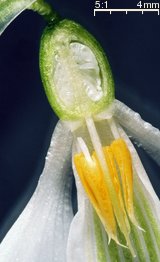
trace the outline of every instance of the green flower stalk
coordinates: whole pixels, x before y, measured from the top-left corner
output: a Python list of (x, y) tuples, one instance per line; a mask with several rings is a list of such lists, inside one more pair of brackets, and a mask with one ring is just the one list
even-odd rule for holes
[[(40, 68), (43, 85), (49, 102), (55, 112), (59, 116), (60, 120), (53, 134), (44, 169), (36, 190), (28, 204), (4, 239), (0, 247), (0, 262), (16, 261), (27, 262), (52, 262), (71, 262), (135, 261), (160, 261), (160, 204), (136, 151), (134, 147), (123, 128), (145, 147), (156, 161), (160, 162), (160, 134), (158, 130), (142, 120), (139, 115), (114, 98), (114, 83), (108, 60), (103, 50), (95, 38), (80, 25), (67, 19), (62, 20), (45, 1), (4, 1), (0, 2), (0, 33), (4, 30), (11, 20), (27, 7), (40, 13), (46, 20), (48, 24), (42, 35), (40, 47)], [(73, 216), (71, 204), (71, 191), (72, 179), (70, 175), (71, 169), (71, 162), (76, 182), (78, 201), (78, 212)]]
[(2, 0), (0, 3), (0, 34), (4, 33), (3, 32), (12, 21), (24, 10), (34, 2), (36, 1), (34, 0), (13, 0)]

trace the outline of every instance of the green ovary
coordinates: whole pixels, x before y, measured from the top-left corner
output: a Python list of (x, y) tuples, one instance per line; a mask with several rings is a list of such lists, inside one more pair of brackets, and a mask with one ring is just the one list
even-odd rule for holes
[(84, 29), (80, 25), (68, 20), (63, 20), (52, 28), (47, 28), (42, 36), (40, 52), (40, 66), (42, 79), (49, 102), (56, 113), (62, 120), (72, 120), (81, 119), (103, 111), (114, 99), (114, 85), (109, 63), (102, 49), (96, 40)]

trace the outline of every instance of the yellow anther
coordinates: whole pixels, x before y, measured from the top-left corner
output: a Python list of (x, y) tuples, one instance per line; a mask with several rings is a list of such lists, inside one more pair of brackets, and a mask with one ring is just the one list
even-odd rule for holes
[(127, 212), (129, 217), (133, 224), (139, 228), (139, 229), (143, 230), (143, 229), (139, 227), (138, 222), (137, 222), (134, 214), (133, 199), (133, 177), (132, 162), (130, 153), (123, 139), (117, 139), (112, 143), (110, 147), (113, 153), (114, 157), (116, 161), (120, 172), (123, 190), (124, 199)]
[(120, 228), (120, 229), (125, 236), (129, 235), (130, 231), (130, 227), (123, 202), (122, 194), (121, 191), (121, 187), (117, 171), (115, 163), (113, 154), (110, 148), (111, 147), (105, 147), (104, 150), (106, 160), (109, 170), (109, 174), (111, 177), (113, 185), (115, 189), (118, 202), (118, 208), (122, 211), (119, 213), (117, 213), (117, 211), (116, 207), (113, 206), (113, 207), (118, 224)]
[(118, 243), (116, 227), (116, 223), (114, 215), (111, 201), (109, 195), (108, 190), (104, 181), (103, 175), (98, 163), (94, 156), (92, 156), (92, 157), (94, 164), (92, 165), (86, 160), (83, 154), (77, 154), (74, 158), (74, 162), (79, 176), (83, 186), (91, 202), (102, 222), (108, 234), (109, 239), (113, 239)]

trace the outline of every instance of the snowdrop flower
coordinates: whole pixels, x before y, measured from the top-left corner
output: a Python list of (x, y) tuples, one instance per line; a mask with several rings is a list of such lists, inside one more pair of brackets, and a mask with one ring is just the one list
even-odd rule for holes
[[(126, 132), (140, 142), (159, 164), (160, 158), (160, 131), (143, 121), (138, 114), (119, 101), (114, 99), (114, 84), (109, 64), (103, 50), (94, 38), (84, 29), (80, 25), (68, 20), (56, 21), (56, 25), (47, 27), (44, 32), (41, 40), (40, 55), (40, 67), (42, 79), (49, 102), (61, 120), (57, 125), (52, 137), (45, 164), (44, 169), (34, 194), (25, 208), (2, 242), (0, 248), (0, 262), (16, 261), (25, 262), (55, 262), (124, 261), (159, 261), (160, 253), (160, 204), (136, 151)], [(17, 14), (35, 1), (3, 1), (0, 5), (0, 27), (1, 33)], [(71, 165), (73, 169), (77, 188), (78, 204), (78, 212), (73, 216), (71, 200), (71, 190), (72, 184)], [(32, 7), (42, 13), (48, 18), (43, 10), (47, 6), (41, 1), (37, 1)]]

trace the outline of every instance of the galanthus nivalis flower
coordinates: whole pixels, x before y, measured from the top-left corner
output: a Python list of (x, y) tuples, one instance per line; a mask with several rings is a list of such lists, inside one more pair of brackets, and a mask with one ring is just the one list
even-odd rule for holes
[[(152, 152), (160, 147), (156, 142), (160, 135), (158, 130), (142, 120), (139, 115), (120, 102), (115, 99), (113, 106), (115, 111), (112, 117), (108, 120), (103, 120), (101, 123), (96, 121), (96, 128), (99, 132), (103, 144), (106, 137), (111, 140), (107, 146), (102, 147), (104, 152), (105, 157), (110, 158), (110, 162), (106, 159), (112, 181), (115, 186), (120, 214), (123, 218), (116, 218), (118, 210), (114, 210), (114, 203), (108, 195), (105, 177), (102, 173), (95, 151), (90, 155), (84, 141), (78, 138), (78, 147), (82, 148), (78, 154), (74, 145), (73, 154), (73, 167), (77, 184), (79, 205), (78, 212), (74, 218), (71, 225), (69, 236), (67, 253), (70, 261), (75, 261), (77, 257), (81, 256), (81, 260), (89, 261), (90, 257), (94, 261), (124, 261), (131, 260), (140, 261), (138, 260), (158, 261), (159, 257), (159, 210), (160, 212), (159, 200), (155, 194), (136, 151), (133, 145), (122, 128), (121, 124), (125, 125), (127, 119), (126, 126), (127, 130), (129, 121), (133, 122), (133, 127), (129, 126), (137, 139), (144, 135), (143, 146), (147, 148), (152, 147)], [(128, 250), (120, 245), (128, 245)], [(122, 122), (119, 116), (123, 117)], [(156, 223), (156, 228), (152, 225)], [(127, 229), (125, 232), (125, 224)], [(135, 131), (139, 128), (138, 132)], [(119, 221), (124, 223), (123, 225)]]
[[(42, 1), (19, 1), (13, 0), (8, 2), (4, 0), (0, 5), (0, 32), (2, 32), (12, 19), (24, 9), (35, 2), (30, 8), (38, 11), (44, 15), (48, 15), (49, 25), (45, 30), (41, 39), (40, 58), (40, 69), (45, 90), (51, 105), (61, 120), (57, 125), (51, 140), (51, 144), (46, 159), (44, 169), (36, 190), (29, 202), (2, 242), (0, 248), (0, 262), (16, 261), (25, 262), (53, 262), (126, 261), (159, 261), (160, 255), (160, 204), (134, 147), (126, 133), (130, 134), (146, 148), (155, 160), (159, 163), (160, 159), (160, 131), (142, 120), (139, 115), (114, 98), (114, 85), (109, 64), (103, 50), (94, 38), (84, 29), (73, 21), (65, 20), (60, 21), (50, 10), (47, 14), (43, 11), (50, 7)], [(73, 217), (71, 198), (72, 177), (71, 172), (71, 164), (73, 169), (77, 189), (78, 203), (78, 211)]]

